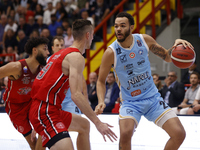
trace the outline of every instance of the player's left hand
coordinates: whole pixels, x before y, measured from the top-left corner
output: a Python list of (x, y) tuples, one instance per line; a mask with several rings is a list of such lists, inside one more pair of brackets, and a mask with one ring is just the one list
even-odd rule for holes
[(185, 40), (180, 39), (176, 39), (174, 44), (173, 47), (175, 47), (180, 44), (183, 44), (184, 48), (185, 47), (189, 46), (190, 48), (194, 49), (194, 48), (191, 43)]
[(96, 115), (102, 114), (104, 109), (105, 109), (106, 106), (105, 103), (100, 103), (95, 107), (95, 111)]
[(200, 104), (196, 104), (198, 105), (194, 105), (193, 110), (195, 112), (199, 111), (200, 109)]

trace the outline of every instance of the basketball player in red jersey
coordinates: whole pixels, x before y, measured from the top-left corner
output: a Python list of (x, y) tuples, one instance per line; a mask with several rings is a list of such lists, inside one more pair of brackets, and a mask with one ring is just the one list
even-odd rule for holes
[(29, 109), (31, 105), (31, 91), (33, 82), (36, 76), (39, 72), (41, 69), (40, 70), (40, 65), (44, 65), (46, 64), (46, 60), (45, 60), (49, 54), (48, 48), (47, 43), (48, 45), (49, 40), (45, 38), (33, 38), (28, 41), (25, 46), (25, 50), (29, 55), (28, 59), (23, 59), (15, 62), (11, 62), (5, 65), (0, 68), (0, 78), (2, 78), (8, 76), (8, 86), (5, 91), (3, 98), (5, 102), (5, 108), (14, 126), (25, 138), (29, 144), (32, 150), (39, 149), (44, 149), (41, 145), (41, 137), (38, 141), (36, 145), (36, 139), (33, 141), (31, 141), (31, 137), (32, 127), (31, 127), (28, 114), (29, 114)]
[[(91, 108), (87, 99), (82, 93), (82, 74), (84, 67), (85, 61), (82, 55), (86, 49), (90, 48), (91, 43), (93, 39), (93, 27), (90, 21), (81, 19), (77, 20), (73, 24), (73, 34), (74, 40), (73, 44), (69, 48), (63, 49), (56, 53), (52, 55), (47, 64), (37, 76), (34, 82), (31, 94), (33, 101), (30, 110), (30, 120), (35, 129), (42, 137), (43, 146), (47, 146), (51, 150), (74, 150), (73, 145), (68, 133), (68, 129), (73, 121), (73, 116), (71, 113), (61, 110), (61, 103), (65, 97), (65, 93), (70, 85), (71, 93), (71, 98), (80, 109), (95, 125), (97, 129), (102, 135), (105, 141), (105, 135), (112, 141), (117, 139), (116, 135), (109, 129), (110, 125), (101, 122), (97, 117)], [(73, 124), (74, 127), (79, 124)]]

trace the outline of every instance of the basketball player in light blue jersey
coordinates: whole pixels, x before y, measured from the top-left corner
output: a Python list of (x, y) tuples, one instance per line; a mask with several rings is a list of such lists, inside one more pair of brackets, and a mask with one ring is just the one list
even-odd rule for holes
[(157, 125), (162, 128), (167, 132), (170, 137), (165, 146), (164, 150), (177, 150), (185, 139), (185, 131), (180, 121), (176, 115), (171, 109), (163, 100), (160, 95), (153, 81), (151, 74), (150, 64), (148, 56), (148, 52), (150, 51), (161, 58), (167, 62), (171, 62), (171, 54), (172, 48), (182, 43), (185, 47), (187, 46), (193, 47), (190, 43), (186, 41), (181, 39), (177, 39), (174, 44), (173, 47), (167, 50), (158, 44), (151, 36), (144, 34), (132, 34), (134, 27), (134, 21), (133, 17), (129, 14), (124, 12), (120, 12), (116, 17), (115, 22), (115, 32), (117, 39), (108, 47), (103, 56), (101, 66), (100, 65), (99, 77), (97, 83), (97, 92), (99, 103), (95, 110), (96, 114), (102, 113), (105, 107), (104, 98), (106, 89), (105, 84), (106, 78), (112, 66), (116, 74), (116, 80), (118, 77), (118, 84), (121, 91), (121, 95), (122, 105), (120, 109), (119, 119), (120, 133), (119, 150), (131, 150), (131, 139), (134, 131), (138, 124), (140, 120), (142, 115), (150, 121), (152, 121)]

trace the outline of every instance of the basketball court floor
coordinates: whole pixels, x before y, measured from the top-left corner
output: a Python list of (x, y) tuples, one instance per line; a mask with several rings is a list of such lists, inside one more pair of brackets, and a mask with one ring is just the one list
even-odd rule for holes
[[(136, 130), (132, 139), (132, 150), (160, 150), (164, 149), (164, 146), (169, 137), (165, 132), (165, 131), (155, 125), (154, 123), (150, 122), (144, 118), (142, 118), (137, 129)], [(22, 135), (17, 132), (12, 125), (6, 113), (0, 113), (0, 150), (28, 150), (30, 149), (28, 145)], [(104, 115), (99, 115), (100, 120), (114, 126), (112, 129), (116, 134), (118, 136), (118, 140), (112, 143), (108, 138), (106, 143), (100, 134), (96, 129), (94, 125), (91, 123), (90, 137), (91, 145), (91, 150), (118, 150), (119, 134), (118, 115), (106, 115), (102, 114)], [(179, 120), (180, 119), (186, 131), (186, 138), (179, 150), (200, 150), (200, 116), (179, 116)], [(74, 132), (70, 133), (74, 146), (75, 150), (76, 150), (76, 141), (77, 133)]]

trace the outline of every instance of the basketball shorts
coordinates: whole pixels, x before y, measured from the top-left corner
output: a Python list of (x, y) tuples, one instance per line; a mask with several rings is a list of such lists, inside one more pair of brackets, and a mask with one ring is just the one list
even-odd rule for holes
[(168, 119), (172, 118), (177, 117), (177, 116), (173, 110), (165, 103), (159, 93), (157, 93), (152, 97), (147, 99), (137, 100), (136, 101), (124, 100), (120, 109), (119, 118), (119, 119), (123, 119), (130, 118), (134, 120), (137, 126), (140, 120), (142, 115), (147, 119), (150, 121), (152, 121), (159, 126), (162, 127), (162, 126)]
[(71, 100), (66, 100), (66, 98), (65, 98), (62, 103), (62, 110), (67, 111), (71, 113), (78, 114), (80, 115), (81, 113), (80, 109), (78, 108), (74, 102), (70, 99)]
[(43, 101), (35, 100), (32, 103), (30, 110), (30, 120), (35, 130), (42, 138), (42, 146), (44, 147), (48, 147), (50, 150), (50, 147), (54, 145), (57, 141), (61, 140), (61, 139), (70, 137), (68, 131), (69, 126), (71, 123), (72, 118), (72, 114), (69, 112), (64, 111), (59, 109), (54, 105), (52, 105)]
[(11, 103), (9, 100), (7, 103), (6, 101), (5, 109), (10, 118), (11, 121), (18, 132), (22, 133), (24, 137), (25, 137), (31, 133), (32, 132), (32, 128), (30, 124), (29, 117), (29, 111), (31, 104), (32, 101), (30, 101), (22, 103)]

